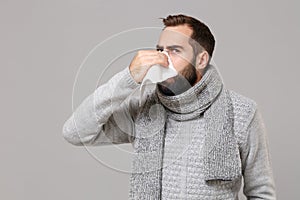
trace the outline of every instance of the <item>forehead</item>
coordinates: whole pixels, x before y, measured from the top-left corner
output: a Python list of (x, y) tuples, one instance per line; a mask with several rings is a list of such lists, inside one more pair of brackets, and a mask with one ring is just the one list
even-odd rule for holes
[(190, 39), (193, 32), (193, 31), (189, 26), (185, 24), (186, 25), (182, 25), (166, 27), (161, 33), (158, 44), (161, 46), (177, 45), (181, 45), (184, 46), (189, 45), (189, 39)]

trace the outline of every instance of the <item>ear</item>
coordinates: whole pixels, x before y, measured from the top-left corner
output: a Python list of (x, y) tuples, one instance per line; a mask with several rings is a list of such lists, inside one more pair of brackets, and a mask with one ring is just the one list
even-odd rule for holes
[(196, 69), (200, 70), (202, 72), (204, 69), (208, 64), (209, 60), (209, 56), (208, 52), (204, 50), (205, 51), (203, 51), (197, 55), (196, 60)]

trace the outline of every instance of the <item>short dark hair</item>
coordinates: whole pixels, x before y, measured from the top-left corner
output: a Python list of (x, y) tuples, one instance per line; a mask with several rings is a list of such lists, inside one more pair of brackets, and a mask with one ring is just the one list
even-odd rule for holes
[[(198, 45), (193, 44), (194, 42), (191, 43), (192, 46), (196, 55), (202, 51), (204, 49), (201, 49), (204, 48), (212, 58), (215, 44), (215, 40), (213, 35), (207, 25), (206, 25), (202, 22), (190, 16), (182, 15), (184, 14), (180, 14), (178, 15), (170, 15), (166, 18), (160, 18), (162, 19), (165, 26), (165, 27), (182, 25), (187, 24), (193, 31), (192, 35), (191, 36), (191, 41), (195, 40), (198, 44)], [(200, 49), (196, 47), (200, 45), (202, 47)]]

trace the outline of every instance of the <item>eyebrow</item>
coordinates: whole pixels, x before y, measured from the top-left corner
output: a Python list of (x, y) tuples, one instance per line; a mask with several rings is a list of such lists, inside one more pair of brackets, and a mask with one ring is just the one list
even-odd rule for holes
[[(184, 48), (182, 46), (178, 45), (170, 45), (172, 46), (167, 46), (166, 49), (172, 49), (179, 48), (183, 50)], [(161, 50), (165, 49), (161, 46), (159, 45), (156, 45), (157, 50), (158, 49), (163, 49)]]

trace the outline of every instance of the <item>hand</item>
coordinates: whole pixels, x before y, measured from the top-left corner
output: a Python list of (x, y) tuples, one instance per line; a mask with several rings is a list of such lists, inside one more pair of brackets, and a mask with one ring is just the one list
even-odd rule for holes
[(131, 62), (129, 68), (131, 74), (133, 78), (137, 83), (141, 83), (146, 74), (151, 66), (158, 64), (164, 67), (168, 67), (168, 65), (169, 65), (167, 56), (163, 53), (156, 50), (139, 50)]

